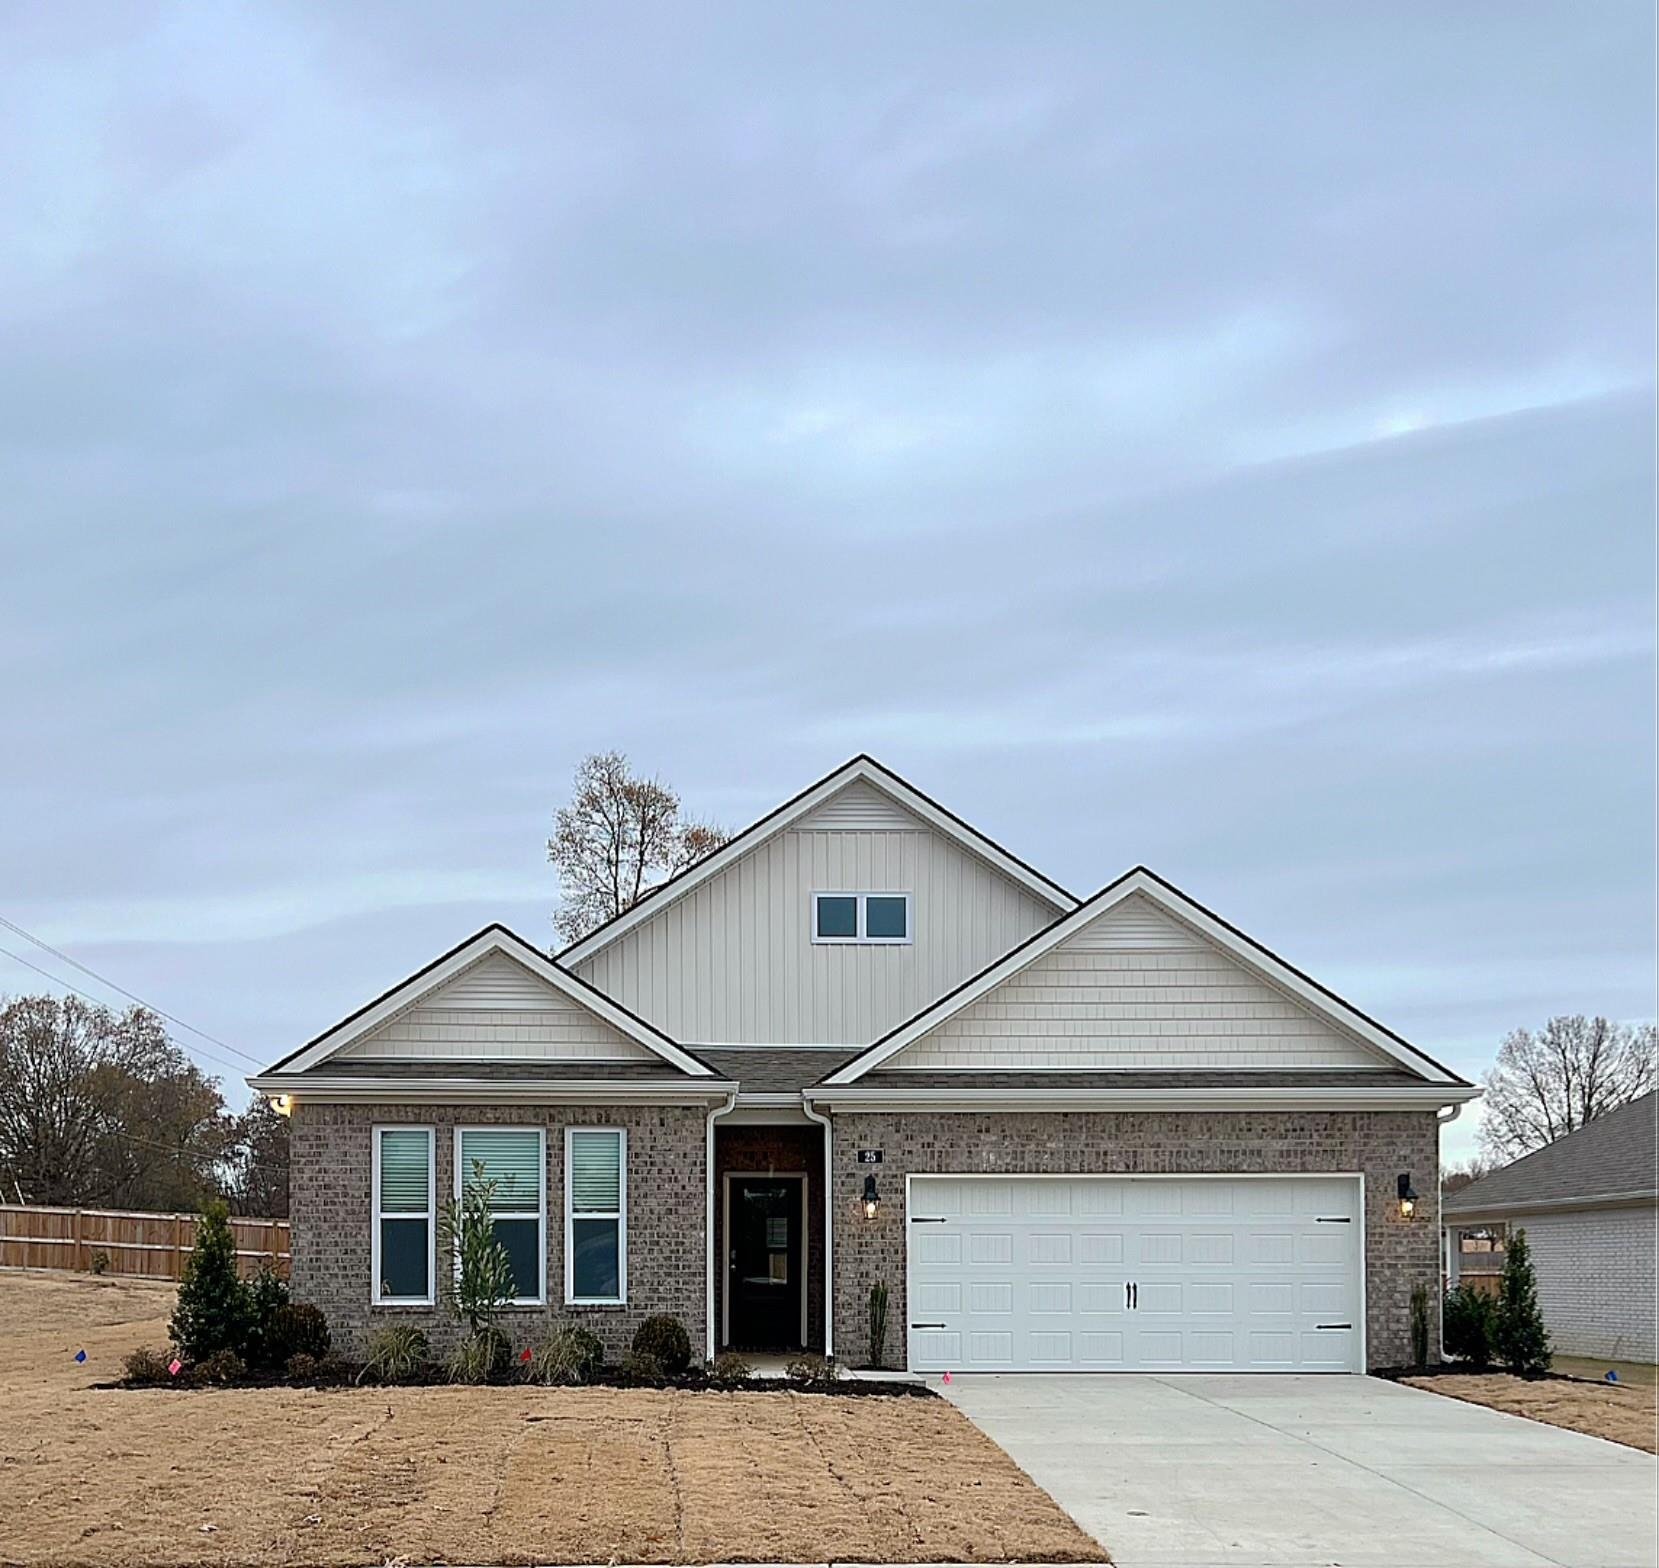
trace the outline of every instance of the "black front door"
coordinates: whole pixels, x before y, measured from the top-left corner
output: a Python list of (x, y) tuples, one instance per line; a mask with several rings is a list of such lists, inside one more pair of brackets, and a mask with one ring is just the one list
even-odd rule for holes
[(779, 1351), (801, 1348), (802, 1288), (802, 1178), (793, 1177), (732, 1176), (729, 1185), (728, 1289), (729, 1345), (740, 1350)]

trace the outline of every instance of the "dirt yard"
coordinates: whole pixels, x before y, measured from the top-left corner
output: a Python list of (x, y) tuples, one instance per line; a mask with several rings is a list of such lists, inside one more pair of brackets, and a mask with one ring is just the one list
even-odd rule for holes
[(1610, 1440), (1653, 1453), (1659, 1453), (1659, 1406), (1654, 1385), (1580, 1383), (1554, 1379), (1528, 1381), (1506, 1373), (1444, 1375), (1426, 1378), (1404, 1378), (1403, 1382), (1438, 1393)]
[(120, 1376), (120, 1358), (135, 1345), (164, 1346), (172, 1286), (62, 1274), (0, 1273), (0, 1323), (5, 1329), (0, 1389), (0, 1565), (344, 1565), (447, 1561), (479, 1564), (889, 1561), (893, 1562), (1104, 1561), (1103, 1553), (995, 1446), (944, 1400), (601, 1389), (108, 1390), (91, 1386)]

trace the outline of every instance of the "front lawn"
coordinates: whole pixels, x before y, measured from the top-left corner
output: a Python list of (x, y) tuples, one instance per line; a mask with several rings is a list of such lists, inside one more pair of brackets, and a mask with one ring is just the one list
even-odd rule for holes
[(659, 1389), (465, 1388), (118, 1390), (92, 1386), (119, 1377), (121, 1357), (135, 1345), (164, 1343), (173, 1289), (163, 1284), (59, 1274), (0, 1273), (0, 1320), (8, 1330), (0, 1380), (0, 1563), (110, 1568), (457, 1561), (483, 1564), (862, 1560), (894, 1562), (1103, 1561), (1103, 1553), (992, 1443), (944, 1400), (844, 1399), (791, 1392), (691, 1392)]
[(1561, 1377), (1525, 1379), (1504, 1372), (1482, 1374), (1458, 1373), (1400, 1379), (1410, 1385), (1648, 1451), (1659, 1452), (1656, 1428), (1659, 1423), (1659, 1407), (1654, 1384), (1580, 1382)]

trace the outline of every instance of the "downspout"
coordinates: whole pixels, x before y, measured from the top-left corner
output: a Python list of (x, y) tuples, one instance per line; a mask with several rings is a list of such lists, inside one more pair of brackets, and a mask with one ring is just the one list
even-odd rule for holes
[(715, 1302), (715, 1136), (714, 1123), (718, 1118), (731, 1112), (736, 1104), (738, 1090), (734, 1089), (726, 1098), (723, 1104), (712, 1106), (706, 1115), (705, 1128), (706, 1211), (705, 1216), (706, 1251), (705, 1310), (706, 1360), (713, 1361), (716, 1351)]
[(808, 1096), (803, 1091), (802, 1108), (806, 1118), (824, 1127), (824, 1343), (826, 1360), (834, 1355), (833, 1236), (834, 1203), (833, 1198), (833, 1125), (830, 1117), (815, 1110)]
[[(1446, 1291), (1457, 1286), (1457, 1281), (1454, 1277), (1453, 1240), (1443, 1218), (1437, 1141), (1437, 1168), (1435, 1173), (1436, 1193), (1435, 1214), (1440, 1230), (1440, 1255), (1442, 1260), (1443, 1284), (1439, 1313), (1438, 1360), (1443, 1365), (1447, 1359), (1444, 1341), (1444, 1299)], [(1437, 1122), (1440, 1127), (1448, 1126), (1458, 1118), (1463, 1107), (1460, 1102), (1441, 1108), (1437, 1115)]]

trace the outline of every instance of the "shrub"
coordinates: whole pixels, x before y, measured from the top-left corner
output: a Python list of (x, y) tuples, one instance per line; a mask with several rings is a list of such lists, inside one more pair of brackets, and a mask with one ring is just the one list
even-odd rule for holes
[(668, 1377), (676, 1377), (686, 1372), (691, 1360), (691, 1342), (686, 1328), (677, 1318), (667, 1315), (656, 1315), (643, 1320), (633, 1337), (632, 1348), (637, 1355), (653, 1358)]
[(751, 1378), (754, 1374), (754, 1368), (745, 1358), (736, 1353), (728, 1351), (717, 1355), (710, 1365), (709, 1374), (712, 1380), (718, 1382), (738, 1382)]
[(580, 1325), (569, 1322), (556, 1322), (535, 1349), (525, 1369), (527, 1380), (552, 1385), (570, 1385), (588, 1383), (598, 1372), (603, 1362), (603, 1348), (598, 1338)]
[(250, 1365), (269, 1368), (283, 1365), (294, 1347), (286, 1347), (279, 1341), (276, 1319), (289, 1304), (288, 1285), (266, 1264), (247, 1288), (249, 1322), (244, 1348)]
[(1428, 1359), (1429, 1333), (1429, 1290), (1427, 1285), (1420, 1283), (1412, 1288), (1410, 1299), (1410, 1326), (1413, 1366), (1425, 1367)]
[(203, 1359), (192, 1370), (195, 1380), (205, 1383), (225, 1385), (239, 1381), (246, 1375), (247, 1367), (242, 1357), (233, 1350), (221, 1349)]
[(493, 1199), (499, 1183), (485, 1177), (483, 1163), (473, 1161), (473, 1179), (465, 1184), (460, 1199), (447, 1204), (439, 1216), (438, 1235), (440, 1259), (455, 1259), (453, 1269), (440, 1265), (444, 1302), (452, 1314), (467, 1325), (473, 1337), (494, 1323), (511, 1303), (514, 1289), (510, 1256), (494, 1235)]
[(284, 1365), (296, 1355), (305, 1355), (316, 1360), (326, 1356), (331, 1346), (331, 1336), (325, 1315), (314, 1304), (289, 1302), (280, 1307), (273, 1316), (266, 1336), (271, 1365)]
[(505, 1332), (492, 1323), (467, 1334), (459, 1341), (448, 1360), (448, 1373), (451, 1383), (484, 1384), (506, 1370), (511, 1356), (511, 1345)]
[(813, 1352), (806, 1352), (787, 1361), (785, 1365), (786, 1376), (792, 1381), (799, 1383), (815, 1383), (833, 1381), (839, 1376), (839, 1369), (834, 1360)]
[(659, 1358), (647, 1352), (633, 1350), (623, 1357), (620, 1367), (621, 1374), (629, 1380), (651, 1384), (660, 1384), (668, 1381), (668, 1374)]
[(285, 1368), (286, 1376), (293, 1382), (321, 1385), (343, 1383), (350, 1375), (349, 1365), (341, 1358), (330, 1353), (315, 1355), (303, 1351), (294, 1353), (288, 1360)]
[(169, 1329), (185, 1360), (200, 1361), (223, 1349), (238, 1350), (245, 1345), (251, 1322), (251, 1298), (247, 1287), (238, 1276), (235, 1244), (229, 1224), (228, 1207), (221, 1201), (210, 1202), (198, 1222), (194, 1247), (186, 1263)]
[(394, 1324), (376, 1330), (367, 1341), (365, 1363), (359, 1375), (359, 1382), (366, 1377), (381, 1383), (397, 1383), (408, 1381), (423, 1369), (429, 1357), (429, 1343), (425, 1333), (415, 1326)]
[(1537, 1302), (1536, 1281), (1524, 1229), (1515, 1231), (1508, 1239), (1495, 1317), (1493, 1340), (1498, 1359), (1511, 1371), (1521, 1375), (1535, 1375), (1549, 1370), (1553, 1357), (1551, 1343)]
[(889, 1295), (888, 1289), (884, 1282), (877, 1281), (870, 1287), (868, 1306), (870, 1363), (874, 1368), (881, 1368), (884, 1363), (885, 1342)]
[(1446, 1294), (1443, 1306), (1443, 1340), (1447, 1354), (1468, 1365), (1474, 1372), (1485, 1372), (1492, 1364), (1495, 1305), (1494, 1299), (1469, 1285), (1461, 1285)]
[(110, 1270), (110, 1258), (107, 1251), (100, 1249), (92, 1253), (88, 1263), (89, 1272), (96, 1276), (102, 1276)]
[(172, 1359), (171, 1354), (144, 1348), (131, 1351), (123, 1360), (124, 1375), (128, 1382), (141, 1385), (169, 1385), (174, 1379), (168, 1369)]

